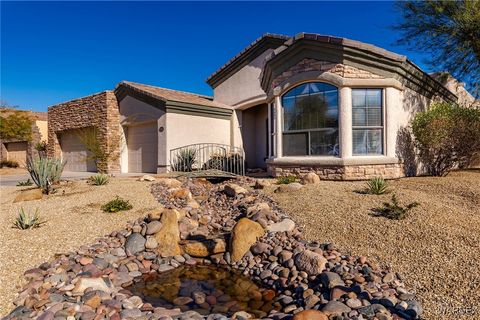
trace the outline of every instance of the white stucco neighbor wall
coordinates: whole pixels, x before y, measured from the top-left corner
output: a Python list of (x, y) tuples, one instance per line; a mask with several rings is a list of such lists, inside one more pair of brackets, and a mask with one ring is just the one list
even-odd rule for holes
[(230, 145), (230, 119), (222, 119), (175, 113), (167, 113), (166, 116), (166, 151), (165, 163), (161, 163), (160, 165), (169, 165), (170, 161), (170, 150), (176, 148), (198, 143), (216, 143)]
[(274, 49), (269, 49), (264, 52), (247, 65), (239, 70), (229, 78), (224, 81), (215, 88), (214, 89), (214, 100), (229, 105), (234, 106), (247, 104), (255, 101), (264, 100), (266, 96), (260, 85), (261, 74), (265, 61), (265, 57)]

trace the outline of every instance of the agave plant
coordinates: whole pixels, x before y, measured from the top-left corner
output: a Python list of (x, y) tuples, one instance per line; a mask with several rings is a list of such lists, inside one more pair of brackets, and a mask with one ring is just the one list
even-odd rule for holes
[(385, 218), (396, 220), (401, 220), (405, 218), (409, 212), (411, 210), (416, 207), (420, 205), (418, 202), (413, 202), (405, 206), (400, 205), (395, 194), (393, 194), (391, 203), (389, 202), (384, 202), (382, 207), (377, 208), (373, 209), (373, 215), (387, 217)]
[(197, 159), (197, 150), (192, 148), (186, 148), (188, 149), (183, 149), (179, 151), (179, 152), (176, 156), (173, 162), (172, 167), (174, 171), (183, 172), (191, 172), (195, 163)]
[(34, 183), (29, 179), (25, 180), (27, 181), (19, 181), (16, 186), (30, 186)]
[(17, 217), (13, 223), (13, 227), (16, 228), (23, 230), (37, 228), (46, 222), (40, 219), (38, 211), (38, 207), (34, 213), (26, 212), (22, 207)]
[(379, 177), (375, 177), (370, 179), (367, 183), (367, 192), (371, 194), (379, 195), (383, 194), (387, 192), (388, 184), (383, 178)]
[(93, 176), (92, 175), (89, 179), (89, 181), (92, 185), (99, 186), (105, 185), (109, 182), (109, 178), (108, 175), (102, 174), (98, 174)]
[(44, 157), (38, 158), (31, 158), (27, 160), (27, 169), (33, 181), (38, 187), (42, 189), (44, 193), (49, 194), (52, 190), (52, 185), (59, 182), (62, 173), (66, 162), (61, 161), (60, 159)]

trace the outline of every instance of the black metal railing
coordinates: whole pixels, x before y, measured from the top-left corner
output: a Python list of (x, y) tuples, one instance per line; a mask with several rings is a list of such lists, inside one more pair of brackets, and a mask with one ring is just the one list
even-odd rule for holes
[(180, 147), (170, 150), (170, 171), (177, 172), (208, 172), (212, 174), (216, 172), (220, 175), (223, 173), (227, 173), (235, 175), (245, 175), (245, 157), (244, 150), (239, 147), (233, 147), (228, 145), (212, 143), (200, 143)]

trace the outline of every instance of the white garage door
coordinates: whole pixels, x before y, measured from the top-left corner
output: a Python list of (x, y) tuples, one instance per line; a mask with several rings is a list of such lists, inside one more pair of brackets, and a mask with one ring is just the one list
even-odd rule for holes
[(7, 154), (7, 160), (14, 161), (15, 161), (21, 166), (25, 166), (26, 162), (27, 150), (28, 145), (27, 142), (12, 142), (6, 144)]
[(65, 171), (86, 172), (96, 172), (96, 166), (94, 162), (91, 158), (91, 154), (86, 148), (79, 137), (77, 130), (69, 130), (60, 134), (59, 140), (62, 152), (62, 159), (67, 162), (64, 169)]
[(158, 137), (157, 130), (157, 122), (150, 123), (136, 126), (131, 126), (127, 128), (127, 136), (128, 158), (128, 171), (135, 173), (157, 173), (157, 157), (158, 145), (157, 141)]

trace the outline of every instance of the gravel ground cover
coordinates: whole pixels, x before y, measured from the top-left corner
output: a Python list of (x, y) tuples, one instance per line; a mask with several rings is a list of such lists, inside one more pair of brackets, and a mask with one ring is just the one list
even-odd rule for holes
[[(45, 196), (42, 200), (14, 203), (12, 201), (22, 188), (18, 187), (0, 187), (0, 315), (4, 315), (14, 307), (11, 303), (17, 294), (17, 287), (22, 284), (24, 271), (52, 258), (56, 254), (72, 250), (83, 244), (93, 242), (95, 238), (107, 234), (124, 226), (127, 221), (136, 219), (159, 207), (158, 203), (152, 196), (150, 192), (151, 183), (137, 181), (133, 178), (111, 178), (109, 185), (97, 187), (88, 185), (85, 181), (77, 181), (65, 183), (59, 188), (56, 194)], [(21, 207), (34, 212), (37, 207), (40, 214), (48, 222), (40, 228), (32, 230), (20, 230), (12, 228), (12, 222)], [(133, 206), (133, 210), (116, 213), (105, 213), (100, 210), (101, 205), (114, 198), (116, 195), (129, 200)]]
[(371, 209), (380, 206), (385, 201), (391, 199), (391, 194), (378, 196), (365, 194), (361, 192), (365, 187), (365, 182), (343, 182), (323, 181), (315, 185), (307, 185), (293, 193), (272, 193), (273, 197), (286, 212), (304, 228), (304, 234), (307, 239), (323, 242), (334, 242), (342, 251), (357, 255), (364, 255), (399, 272), (405, 277), (407, 286), (414, 289), (424, 309), (423, 319), (480, 319), (480, 309), (477, 304), (480, 299), (480, 198), (480, 170), (454, 172), (444, 178), (426, 177), (406, 178), (390, 182), (390, 191), (395, 193), (402, 204), (418, 201), (421, 205), (413, 209), (405, 220), (397, 221), (371, 215)]

